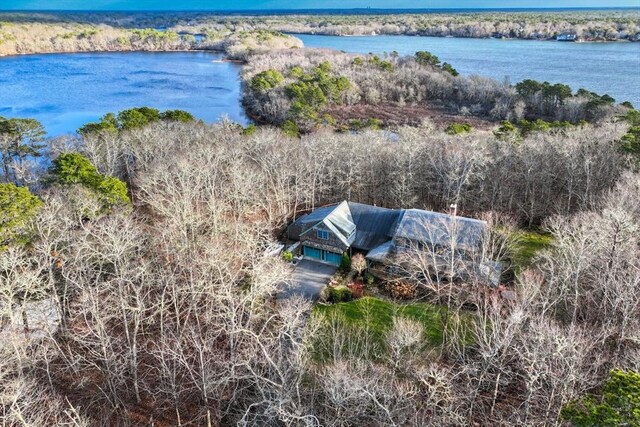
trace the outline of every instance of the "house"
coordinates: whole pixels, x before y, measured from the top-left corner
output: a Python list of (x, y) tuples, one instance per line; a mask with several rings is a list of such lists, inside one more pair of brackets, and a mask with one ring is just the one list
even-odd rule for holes
[(487, 226), (485, 221), (417, 209), (390, 209), (358, 203), (344, 201), (340, 203), (321, 207), (299, 218), (288, 227), (287, 234), (290, 239), (300, 241), (300, 253), (306, 258), (332, 264), (339, 265), (343, 254), (364, 253), (371, 271), (391, 276), (399, 267), (402, 262), (402, 255), (411, 251), (428, 249), (432, 254), (438, 254), (434, 259), (446, 263), (447, 255), (454, 253), (468, 275), (470, 270), (477, 276), (485, 278), (495, 285), (499, 284), (500, 264), (484, 261), (478, 263), (476, 255), (481, 252), (483, 241)]

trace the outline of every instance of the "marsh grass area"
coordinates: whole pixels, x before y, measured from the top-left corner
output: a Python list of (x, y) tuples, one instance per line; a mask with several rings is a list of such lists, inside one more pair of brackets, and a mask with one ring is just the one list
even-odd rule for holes
[(415, 105), (403, 103), (382, 102), (374, 105), (361, 104), (353, 105), (331, 105), (325, 112), (334, 118), (338, 124), (346, 125), (356, 120), (366, 121), (372, 119), (376, 119), (388, 125), (420, 125), (426, 120), (440, 127), (444, 128), (451, 124), (463, 121), (470, 124), (476, 129), (488, 130), (496, 126), (493, 122), (476, 117), (468, 116), (461, 118), (461, 116), (447, 111), (446, 107), (441, 105)]
[(447, 337), (456, 340), (459, 345), (471, 345), (473, 341), (472, 328), (474, 320), (473, 313), (464, 313), (456, 314), (443, 307), (421, 302), (402, 303), (368, 296), (353, 301), (327, 305), (318, 303), (313, 310), (313, 317), (322, 322), (320, 338), (313, 343), (314, 358), (320, 362), (339, 355), (363, 357), (370, 359), (382, 359), (388, 356), (388, 345), (386, 340), (394, 326), (394, 319), (406, 319), (414, 321), (424, 328), (421, 341), (413, 350), (439, 353), (445, 337), (443, 320), (447, 319)]

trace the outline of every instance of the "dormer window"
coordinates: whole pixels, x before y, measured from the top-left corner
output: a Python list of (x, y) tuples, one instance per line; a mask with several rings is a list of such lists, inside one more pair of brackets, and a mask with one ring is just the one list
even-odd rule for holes
[(329, 232), (324, 230), (317, 230), (317, 235), (318, 239), (327, 240), (329, 239)]

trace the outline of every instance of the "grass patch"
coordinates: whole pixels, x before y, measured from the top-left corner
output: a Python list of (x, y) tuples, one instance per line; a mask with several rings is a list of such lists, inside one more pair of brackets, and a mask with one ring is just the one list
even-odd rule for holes
[(553, 238), (550, 234), (536, 231), (523, 231), (525, 230), (516, 232), (515, 243), (513, 250), (513, 258), (514, 268), (517, 274), (518, 273), (527, 267), (531, 265), (533, 259), (537, 252), (547, 248), (551, 245)]
[[(423, 350), (427, 351), (439, 348), (443, 341), (443, 335), (442, 314), (446, 313), (446, 308), (424, 303), (397, 304), (393, 302), (371, 297), (366, 297), (353, 301), (329, 305), (315, 305), (313, 315), (324, 322), (323, 326), (314, 346), (317, 359), (324, 360), (332, 357), (331, 352), (336, 352), (336, 341), (340, 341), (340, 353), (370, 359), (379, 359), (384, 357), (386, 352), (385, 336), (393, 326), (393, 319), (397, 316), (415, 320), (423, 326), (424, 330)], [(463, 314), (462, 319), (450, 322), (456, 326), (462, 322), (463, 330), (467, 330), (472, 320), (472, 314)], [(471, 343), (470, 334), (465, 333), (464, 343)]]

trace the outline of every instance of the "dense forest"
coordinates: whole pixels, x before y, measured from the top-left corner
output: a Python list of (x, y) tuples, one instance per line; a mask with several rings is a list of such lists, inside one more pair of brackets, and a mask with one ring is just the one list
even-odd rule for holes
[[(515, 139), (489, 130), (452, 135), (429, 127), (399, 127), (395, 138), (375, 130), (345, 133), (324, 130), (293, 139), (270, 127), (242, 128), (232, 123), (207, 125), (184, 113), (140, 108), (106, 116), (101, 122), (83, 127), (78, 138), (46, 140), (37, 121), (4, 118), (0, 127), (3, 149), (1, 285), (2, 333), (0, 415), (5, 425), (434, 425), (558, 425), (613, 414), (609, 425), (633, 424), (640, 357), (640, 265), (640, 183), (638, 176), (638, 114), (603, 123), (553, 131), (534, 130)], [(290, 275), (287, 263), (267, 252), (288, 220), (311, 207), (345, 199), (391, 207), (420, 207), (441, 211), (455, 201), (464, 215), (487, 219), (492, 226), (492, 250), (508, 267), (506, 283), (516, 297), (505, 299), (481, 283), (422, 282), (428, 295), (419, 302), (403, 301), (400, 293), (386, 300), (366, 297), (356, 301), (360, 321), (354, 324), (329, 309), (342, 304), (315, 306), (301, 299), (275, 300), (276, 290)], [(543, 227), (548, 244), (521, 260), (521, 226)]]
[(638, 41), (640, 36), (640, 15), (637, 10), (604, 11), (541, 12), (486, 12), (371, 15), (322, 15), (274, 16), (246, 18), (238, 17), (227, 18), (215, 17), (202, 17), (186, 24), (179, 24), (175, 27), (186, 30), (193, 25), (203, 27), (214, 26), (235, 27), (233, 26), (276, 29), (283, 32), (337, 35), (414, 35), (444, 37), (484, 38), (491, 37), (527, 39), (555, 39), (558, 35), (567, 34), (576, 35), (580, 40), (591, 41), (614, 41), (621, 40)]
[(399, 35), (420, 35), (424, 36), (482, 38), (491, 37), (527, 39), (555, 39), (558, 35), (567, 34), (575, 35), (582, 41), (638, 41), (640, 33), (640, 13), (633, 9), (612, 9), (607, 11), (589, 10), (509, 12), (505, 11), (419, 13), (410, 11), (402, 13), (383, 13), (379, 11), (359, 10), (358, 14), (303, 11), (253, 13), (249, 12), (228, 14), (200, 12), (138, 12), (134, 13), (112, 12), (93, 13), (73, 12), (6, 13), (0, 14), (0, 21), (15, 22), (39, 22), (52, 24), (69, 23), (102, 24), (125, 28), (170, 28), (179, 32), (200, 33), (224, 31), (276, 30), (284, 32), (335, 35)]

